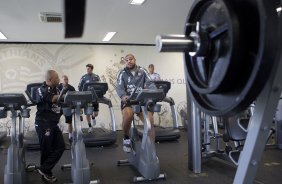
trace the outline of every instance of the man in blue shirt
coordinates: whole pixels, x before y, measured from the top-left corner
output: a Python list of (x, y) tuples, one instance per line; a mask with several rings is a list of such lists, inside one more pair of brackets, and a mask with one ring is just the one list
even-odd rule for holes
[[(87, 63), (86, 68), (87, 73), (81, 77), (78, 87), (79, 91), (82, 91), (85, 83), (94, 82), (100, 82), (100, 77), (96, 74), (93, 73), (94, 66), (92, 64), (88, 64)], [(96, 124), (96, 119), (94, 119), (98, 116), (99, 108), (99, 104), (97, 103), (93, 103), (94, 109), (94, 114), (92, 116), (92, 125), (91, 122), (91, 117), (90, 115), (86, 115), (86, 117), (88, 124), (89, 127), (88, 132), (91, 133), (93, 132), (93, 126), (97, 125)]]
[[(66, 75), (64, 75), (62, 76), (63, 82), (59, 84), (58, 88), (60, 89), (58, 90), (62, 90), (65, 89), (64, 92), (65, 95), (68, 91), (75, 91), (75, 88), (71, 85), (68, 83), (68, 76)], [(73, 139), (72, 136), (72, 129), (73, 131), (72, 122), (72, 115), (68, 116), (65, 116), (65, 123), (69, 124), (68, 125), (69, 140), (71, 143)]]

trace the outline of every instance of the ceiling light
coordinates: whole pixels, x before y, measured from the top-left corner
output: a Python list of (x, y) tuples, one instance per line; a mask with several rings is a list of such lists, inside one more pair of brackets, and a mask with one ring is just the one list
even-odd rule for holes
[(129, 4), (134, 5), (141, 5), (146, 1), (144, 0), (130, 0), (129, 3)]
[(116, 33), (117, 32), (108, 32), (105, 37), (104, 37), (102, 41), (106, 42), (111, 40), (112, 38)]
[(0, 34), (0, 39), (7, 39), (7, 38), (1, 31)]
[(279, 7), (275, 10), (278, 12), (280, 12), (282, 9), (282, 7)]

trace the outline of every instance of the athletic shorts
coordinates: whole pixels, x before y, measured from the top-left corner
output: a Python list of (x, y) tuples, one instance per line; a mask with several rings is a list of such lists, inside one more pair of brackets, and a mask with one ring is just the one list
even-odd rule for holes
[(65, 123), (70, 124), (72, 123), (72, 115), (70, 116), (65, 116)]
[(94, 102), (93, 105), (94, 109), (94, 113), (95, 112), (99, 111), (99, 103)]
[(126, 107), (131, 107), (133, 105), (138, 105), (138, 103), (134, 104), (132, 104), (125, 102), (121, 101), (121, 110), (122, 110)]

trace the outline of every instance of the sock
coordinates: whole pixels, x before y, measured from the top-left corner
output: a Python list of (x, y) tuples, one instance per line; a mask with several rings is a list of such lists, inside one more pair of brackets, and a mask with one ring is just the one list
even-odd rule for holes
[(72, 133), (69, 133), (69, 140), (72, 136)]
[(124, 139), (130, 139), (128, 135), (124, 135)]

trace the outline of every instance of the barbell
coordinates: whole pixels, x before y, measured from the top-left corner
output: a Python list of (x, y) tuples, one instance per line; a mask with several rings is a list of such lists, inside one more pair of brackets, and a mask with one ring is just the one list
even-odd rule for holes
[(264, 87), (271, 73), (274, 63), (279, 51), (277, 45), (281, 43), (281, 39), (279, 36), (278, 14), (276, 10), (277, 6), (277, 1), (271, 0), (196, 0), (191, 7), (185, 26), (185, 32), (184, 37), (168, 36), (156, 36), (156, 46), (159, 52), (184, 52), (185, 73), (188, 92), (200, 110), (208, 114), (216, 116), (234, 115), (241, 111), (246, 109), (257, 97)]

